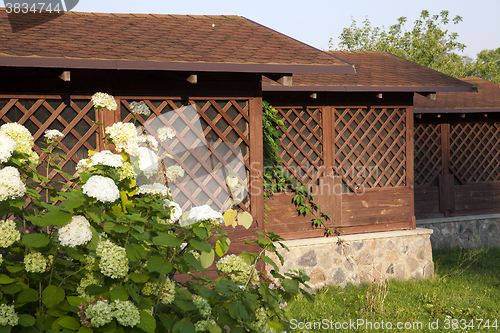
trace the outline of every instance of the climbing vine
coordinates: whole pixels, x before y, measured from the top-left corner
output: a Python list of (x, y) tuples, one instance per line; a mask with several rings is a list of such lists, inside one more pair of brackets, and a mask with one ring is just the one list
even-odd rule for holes
[[(263, 177), (264, 185), (264, 198), (266, 202), (272, 197), (275, 193), (283, 192), (288, 188), (295, 192), (292, 202), (295, 204), (297, 212), (302, 215), (305, 215), (312, 212), (319, 212), (319, 217), (314, 217), (311, 221), (313, 226), (319, 228), (324, 228), (325, 232), (325, 236), (339, 235), (337, 228), (327, 226), (327, 221), (331, 220), (331, 216), (321, 211), (320, 206), (313, 201), (314, 195), (304, 186), (283, 171), (283, 162), (278, 153), (281, 145), (280, 136), (278, 128), (287, 130), (282, 119), (275, 108), (267, 102), (263, 101), (262, 111), (263, 113), (263, 138), (264, 160), (264, 173)], [(270, 210), (269, 206), (266, 204), (266, 210)]]

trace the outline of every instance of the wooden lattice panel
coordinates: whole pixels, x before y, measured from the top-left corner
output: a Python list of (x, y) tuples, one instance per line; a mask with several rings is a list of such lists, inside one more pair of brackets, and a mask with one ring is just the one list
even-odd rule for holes
[(488, 123), (469, 123), (465, 124), (456, 124), (450, 125), (450, 169), (462, 183), (477, 182), (496, 181), (500, 180), (500, 167), (499, 163), (500, 151), (500, 124), (496, 123), (492, 124)]
[[(148, 99), (143, 101), (148, 105), (152, 112), (147, 120), (138, 115), (139, 120), (144, 126), (147, 133), (156, 135), (158, 128), (165, 126), (173, 128), (176, 132), (176, 137), (161, 146), (167, 153), (173, 156), (175, 160), (165, 159), (166, 166), (177, 164), (185, 170), (185, 176), (174, 183), (168, 183), (175, 201), (180, 204), (183, 210), (189, 210), (191, 206), (210, 205), (218, 211), (229, 206), (227, 187), (225, 181), (229, 170), (238, 173), (239, 181), (248, 193), (249, 161), (249, 99), (200, 100), (192, 99), (188, 101), (182, 101), (178, 99)], [(129, 103), (138, 99), (120, 98), (120, 110), (122, 121), (126, 122), (132, 120), (132, 116), (129, 110)], [(249, 209), (249, 202), (248, 198), (243, 201), (242, 208)]]
[(351, 189), (405, 186), (406, 182), (406, 128), (405, 123), (406, 109), (394, 109), (338, 108), (334, 110), (335, 124), (335, 164), (337, 172)]
[(281, 145), (279, 154), (283, 161), (285, 171), (291, 176), (307, 187), (316, 184), (321, 174), (323, 164), (323, 139), (322, 108), (317, 108), (293, 107), (291, 108), (277, 108), (279, 114), (283, 119), (286, 130), (278, 129), (281, 136)]
[(438, 176), (442, 171), (443, 167), (442, 165), (441, 142), (441, 126), (438, 124), (421, 124), (416, 126), (414, 138), (415, 138), (415, 157), (414, 161), (415, 165), (415, 185), (430, 185)]
[[(95, 123), (96, 119), (96, 113), (90, 100), (90, 96), (81, 98), (63, 99), (59, 96), (40, 98), (27, 96), (22, 98), (4, 98), (0, 97), (0, 124), (16, 122), (25, 126), (33, 135), (35, 142), (34, 150), (39, 154), (42, 162), (38, 167), (38, 173), (46, 175), (46, 167), (47, 155), (41, 151), (41, 143), (44, 139), (44, 132), (48, 129), (57, 129), (65, 135), (61, 141), (62, 145), (61, 149), (53, 150), (54, 154), (59, 153), (66, 157), (66, 161), (54, 155), (51, 160), (58, 164), (67, 174), (75, 174), (78, 161), (88, 157), (88, 150), (96, 150), (98, 142), (98, 127)], [(57, 181), (65, 183), (70, 186), (72, 185), (69, 179), (53, 170), (48, 174), (52, 185), (56, 188), (61, 188), (61, 184), (53, 184)]]

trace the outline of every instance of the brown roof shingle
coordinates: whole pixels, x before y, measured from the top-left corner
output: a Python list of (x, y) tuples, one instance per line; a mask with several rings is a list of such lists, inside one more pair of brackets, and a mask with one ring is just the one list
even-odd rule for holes
[(267, 78), (263, 78), (263, 91), (269, 91), (301, 90), (308, 91), (372, 91), (376, 92), (389, 91), (416, 91), (425, 92), (457, 90), (463, 91), (471, 88), (470, 84), (418, 64), (382, 51), (332, 51), (328, 53), (355, 65), (356, 75), (326, 74), (293, 74), (293, 87), (281, 85)]
[[(242, 17), (234, 16), (143, 15), (131, 14), (104, 14), (69, 12), (45, 23), (35, 26), (33, 20), (41, 20), (44, 13), (8, 15), (4, 9), (0, 9), (0, 65), (9, 66), (37, 66), (58, 67), (101, 68), (197, 70), (213, 70), (286, 73), (297, 72), (355, 73), (351, 65), (327, 53), (314, 48)], [(9, 20), (15, 20), (17, 29), (14, 33)]]
[(475, 78), (467, 78), (462, 80), (477, 86), (478, 92), (437, 92), (436, 96), (436, 100), (431, 100), (418, 95), (414, 96), (414, 106), (415, 112), (426, 113), (461, 113), (484, 112), (500, 112), (500, 85), (494, 83), (483, 79), (474, 77)]

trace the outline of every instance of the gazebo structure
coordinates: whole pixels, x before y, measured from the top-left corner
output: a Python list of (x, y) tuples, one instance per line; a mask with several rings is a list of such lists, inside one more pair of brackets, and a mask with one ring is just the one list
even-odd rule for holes
[(415, 210), (418, 226), (433, 228), (434, 233), (431, 239), (435, 247), (454, 247), (499, 246), (500, 216), (500, 168), (499, 164), (500, 150), (500, 85), (478, 78), (468, 78), (463, 80), (476, 86), (479, 92), (468, 93), (438, 92), (436, 100), (429, 100), (416, 96), (415, 101)]

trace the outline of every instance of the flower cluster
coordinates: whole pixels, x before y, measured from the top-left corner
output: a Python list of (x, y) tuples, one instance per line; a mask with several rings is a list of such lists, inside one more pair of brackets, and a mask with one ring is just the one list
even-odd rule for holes
[(54, 129), (52, 130), (46, 130), (44, 135), (47, 139), (52, 140), (58, 139), (60, 137), (64, 136), (64, 134), (58, 130)]
[(193, 298), (193, 302), (195, 306), (198, 310), (202, 316), (202, 317), (207, 318), (211, 315), (212, 309), (207, 300), (200, 296), (196, 295)]
[(210, 221), (218, 223), (223, 223), (224, 219), (222, 214), (219, 212), (214, 211), (211, 207), (207, 205), (202, 205), (204, 206), (200, 206), (192, 208), (187, 218), (189, 220), (197, 222), (206, 221)]
[(169, 188), (162, 184), (158, 183), (153, 183), (155, 184), (147, 184), (139, 186), (138, 191), (137, 189), (137, 194), (145, 194), (160, 195), (164, 197), (166, 197), (170, 196), (170, 192)]
[(95, 108), (98, 109), (105, 108), (110, 111), (114, 111), (117, 109), (117, 105), (115, 100), (114, 97), (106, 93), (98, 92), (93, 95), (91, 99), (93, 103)]
[(165, 202), (166, 206), (170, 208), (170, 219), (166, 222), (172, 224), (174, 223), (181, 218), (182, 214), (182, 210), (180, 206), (176, 203), (172, 201), (166, 199)]
[(26, 191), (26, 187), (22, 180), (18, 170), (13, 167), (9, 166), (0, 170), (0, 202), (9, 199), (13, 199), (18, 198), (24, 196)]
[(166, 141), (175, 137), (175, 132), (172, 128), (165, 126), (158, 129), (158, 137), (159, 137), (161, 141)]
[(11, 220), (0, 220), (0, 247), (1, 247), (5, 248), (10, 246), (15, 242), (20, 240), (21, 236), (18, 230), (17, 229), (15, 222)]
[(108, 276), (112, 278), (121, 278), (125, 277), (128, 272), (129, 268), (128, 264), (128, 260), (125, 249), (119, 246), (112, 243), (109, 239), (105, 239), (100, 241), (97, 246), (96, 253), (101, 259), (99, 265), (100, 270), (103, 275)]
[(17, 145), (15, 140), (13, 139), (8, 135), (0, 132), (0, 163), (4, 163), (8, 161), (15, 150)]
[(142, 135), (138, 137), (138, 142), (140, 143), (144, 143), (147, 147), (152, 148), (155, 150), (159, 149), (158, 148), (158, 142), (154, 136), (150, 135)]
[(175, 165), (167, 168), (166, 173), (166, 177), (167, 177), (169, 181), (175, 182), (177, 178), (181, 178), (184, 176), (185, 172), (183, 168), (177, 165)]
[(90, 322), (94, 327), (100, 327), (105, 325), (109, 323), (113, 320), (112, 306), (110, 305), (108, 300), (99, 300), (92, 304), (90, 302), (85, 312), (85, 315)]
[(158, 171), (158, 158), (154, 151), (144, 147), (139, 147), (139, 154), (138, 159), (139, 157), (138, 165), (139, 163), (139, 169), (143, 172), (146, 177), (151, 177), (155, 175)]
[(80, 245), (88, 243), (92, 238), (92, 232), (90, 228), (90, 224), (88, 220), (83, 216), (74, 216), (68, 224), (63, 227), (59, 229), (59, 236), (60, 244), (64, 246), (74, 247)]
[(122, 164), (124, 165), (118, 169), (119, 179), (120, 181), (126, 179), (133, 179), (136, 177), (135, 176), (132, 164), (129, 162), (127, 161)]
[(169, 304), (173, 302), (175, 298), (175, 282), (166, 277), (166, 279), (163, 285), (163, 287), (160, 293), (160, 302), (164, 304)]
[(119, 324), (123, 326), (128, 326), (133, 327), (137, 325), (140, 321), (140, 314), (138, 308), (130, 301), (121, 301), (117, 300), (113, 302), (113, 315), (116, 319)]
[(23, 126), (19, 124), (15, 123), (6, 123), (0, 127), (0, 132), (8, 135), (16, 141), (16, 151), (29, 155), (32, 155), (32, 148), (34, 144), (34, 140), (30, 132)]
[(151, 111), (147, 104), (143, 102), (137, 102), (135, 101), (131, 103), (130, 102), (129, 106), (132, 112), (136, 114), (141, 114), (147, 116), (151, 115)]
[(88, 302), (93, 301), (95, 298), (92, 297), (86, 293), (86, 287), (93, 285), (101, 286), (102, 287), (104, 283), (104, 279), (103, 275), (98, 272), (89, 271), (91, 272), (87, 272), (85, 276), (81, 279), (79, 284), (76, 289), (77, 292), (79, 296), (83, 298)]
[(27, 254), (24, 259), (25, 268), (27, 272), (40, 273), (42, 273), (46, 271), (47, 265), (47, 261), (46, 259), (41, 253), (37, 252), (32, 252), (28, 254)]
[(207, 320), (202, 320), (195, 323), (195, 330), (198, 332), (204, 332), (209, 331), (208, 323), (210, 323), (214, 326), (217, 326), (216, 322), (212, 319), (205, 319)]
[[(234, 282), (244, 284), (249, 280), (250, 275), (252, 272), (252, 266), (246, 263), (244, 259), (236, 255), (233, 254), (222, 257), (216, 264), (216, 266), (222, 273), (226, 273)], [(259, 282), (258, 277), (255, 270), (250, 280), (252, 283), (256, 284)]]
[(113, 202), (117, 200), (120, 196), (118, 188), (114, 182), (112, 178), (105, 177), (98, 175), (94, 175), (88, 179), (86, 183), (82, 186), (83, 193), (102, 202)]
[(96, 301), (90, 302), (87, 308), (85, 310), (84, 306), (78, 307), (85, 313), (79, 313), (83, 325), (87, 327), (100, 327), (110, 323), (115, 318), (120, 325), (134, 327), (140, 322), (140, 314), (138, 308), (130, 301), (124, 301), (116, 300), (109, 305), (109, 301), (101, 297)]
[(106, 166), (108, 166), (118, 168), (122, 167), (124, 160), (122, 156), (118, 154), (115, 154), (108, 150), (103, 150), (105, 151), (97, 152), (90, 157), (90, 163), (87, 164), (89, 168), (100, 164)]
[(135, 127), (132, 123), (126, 123), (118, 122), (106, 128), (105, 133), (109, 135), (115, 146), (118, 152), (124, 151), (124, 152), (134, 156), (138, 155), (139, 151), (137, 131)]
[(14, 305), (0, 304), (0, 326), (14, 326), (18, 325), (18, 322), (19, 318), (17, 314), (14, 309)]

